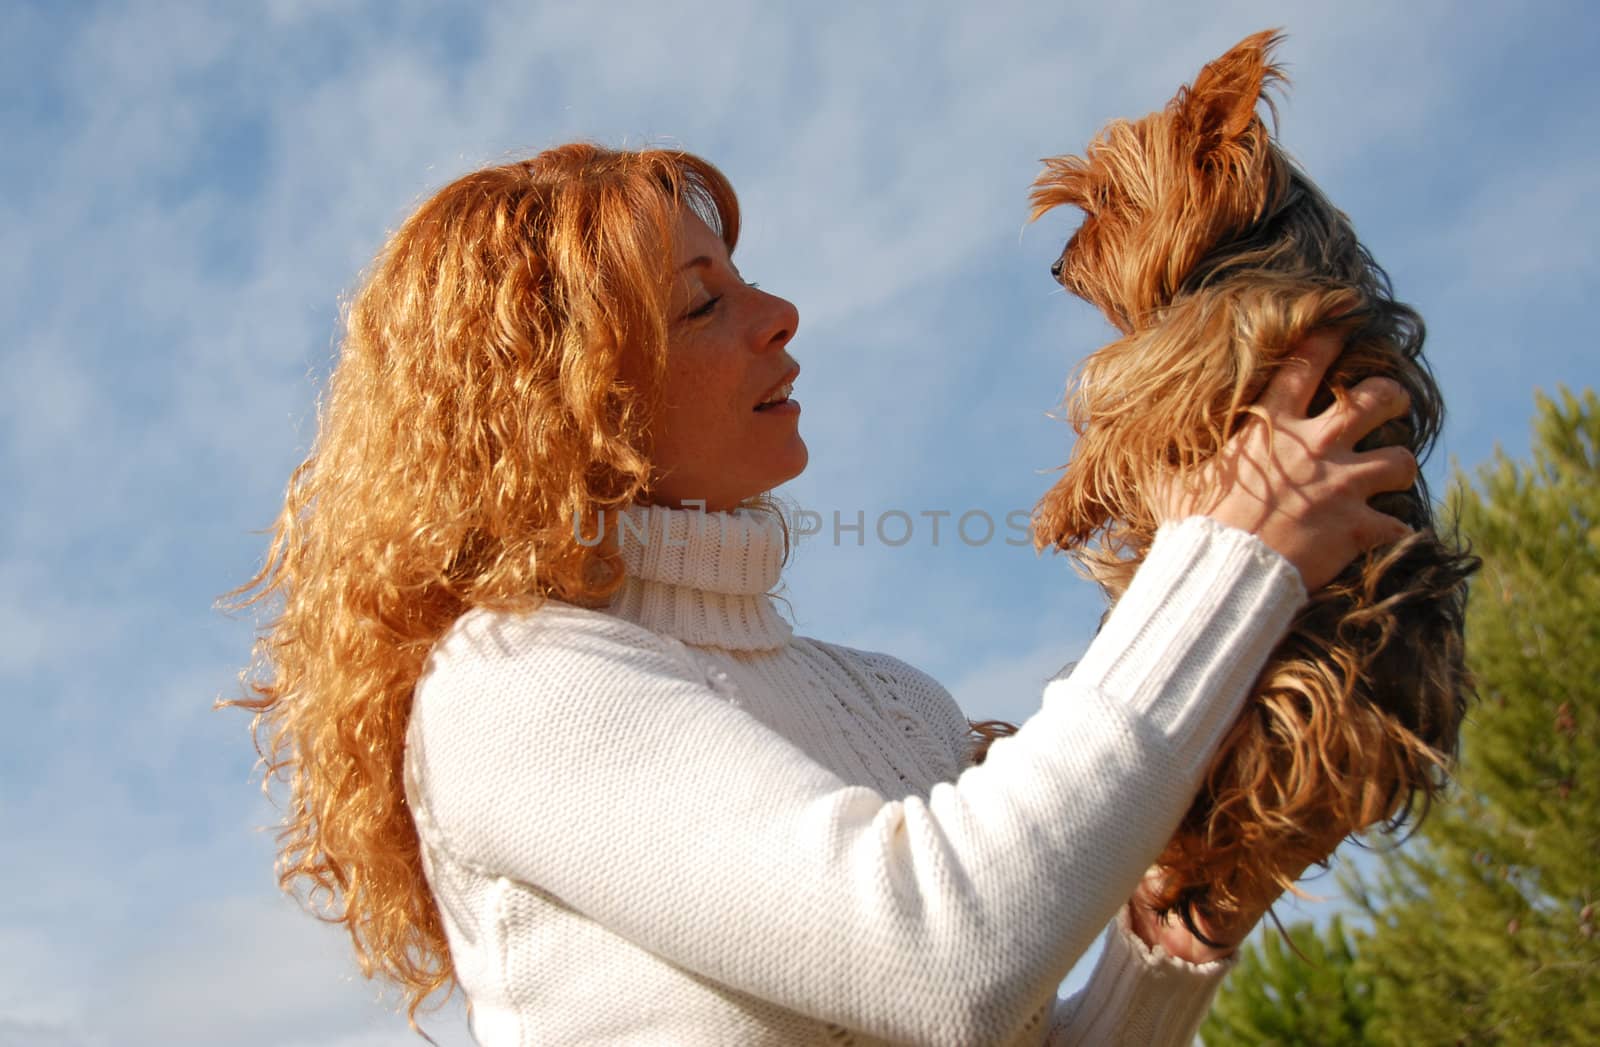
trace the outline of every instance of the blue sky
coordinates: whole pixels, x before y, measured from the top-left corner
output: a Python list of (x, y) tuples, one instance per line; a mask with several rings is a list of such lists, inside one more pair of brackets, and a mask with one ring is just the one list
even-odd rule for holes
[[(1429, 476), (1526, 446), (1534, 389), (1598, 384), (1590, 316), (1600, 238), (1600, 19), (1583, 3), (1246, 4), (1186, 5), (1068, 3), (728, 5), (486, 3), (468, 12), (407, 2), (11, 3), (0, 9), (0, 300), (7, 396), (0, 397), (0, 683), (14, 714), (0, 752), (0, 1047), (134, 1044), (357, 1047), (409, 1042), (340, 939), (277, 895), (245, 714), (210, 709), (246, 658), (252, 624), (214, 613), (213, 599), (251, 574), (289, 472), (314, 436), (314, 399), (334, 357), (338, 304), (390, 230), (425, 194), (464, 171), (571, 139), (684, 145), (723, 166), (741, 192), (746, 218), (741, 270), (800, 306), (796, 355), (812, 465), (784, 493), (823, 515), (1028, 509), (1069, 453), (1066, 425), (1049, 418), (1073, 364), (1108, 335), (1099, 318), (1051, 284), (1046, 269), (1074, 222), (1063, 213), (1026, 226), (1025, 192), (1043, 156), (1078, 150), (1104, 120), (1153, 110), (1206, 61), (1252, 30), (1281, 24), (1293, 87), (1281, 110), (1283, 140), (1353, 220), (1404, 298), (1421, 308), (1451, 418)], [(1064, 561), (995, 542), (976, 548), (920, 530), (900, 548), (875, 540), (823, 535), (799, 547), (787, 586), (801, 632), (901, 656), (943, 679), (972, 716), (1027, 717), (1046, 678), (1084, 648), (1100, 604)], [(443, 1045), (469, 1042), (454, 1004), (426, 1024)]]

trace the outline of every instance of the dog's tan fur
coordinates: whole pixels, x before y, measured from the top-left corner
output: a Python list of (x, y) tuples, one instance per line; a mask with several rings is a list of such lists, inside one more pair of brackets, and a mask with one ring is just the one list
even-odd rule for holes
[[(1392, 299), (1388, 279), (1359, 242), (1350, 224), (1277, 146), (1257, 110), (1265, 90), (1284, 78), (1269, 58), (1281, 36), (1270, 31), (1253, 35), (1207, 66), (1161, 113), (1108, 125), (1081, 156), (1051, 158), (1033, 188), (1034, 218), (1059, 205), (1079, 206), (1087, 215), (1055, 268), (1062, 285), (1100, 308), (1124, 336), (1087, 358), (1069, 391), (1068, 410), (1077, 438), (1067, 470), (1034, 511), (1035, 541), (1069, 551), (1113, 601), (1122, 594), (1155, 536), (1154, 507), (1142, 496), (1158, 471), (1195, 466), (1221, 447), (1288, 351), (1314, 329), (1338, 329), (1347, 342), (1312, 406), (1317, 411), (1370, 375), (1392, 377), (1410, 394), (1410, 413), (1372, 433), (1360, 447), (1401, 444), (1423, 458), (1444, 417), (1439, 391), (1421, 356), (1423, 325), (1416, 312)], [(1416, 529), (1411, 538), (1368, 554), (1311, 598), (1259, 677), (1253, 698), (1212, 764), (1200, 794), (1159, 863), (1166, 885), (1159, 902), (1195, 929), (1195, 912), (1219, 916), (1263, 905), (1351, 833), (1381, 824), (1392, 830), (1423, 812), (1444, 785), (1471, 686), (1463, 661), (1462, 624), (1467, 581), (1478, 562), (1436, 526), (1429, 494), (1420, 478), (1410, 490), (1372, 501)]]

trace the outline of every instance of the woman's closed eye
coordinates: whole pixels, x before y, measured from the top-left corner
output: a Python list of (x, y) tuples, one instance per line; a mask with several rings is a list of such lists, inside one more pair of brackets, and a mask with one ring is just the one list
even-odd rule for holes
[(716, 295), (711, 297), (703, 304), (690, 310), (688, 313), (684, 314), (684, 319), (692, 319), (704, 317), (710, 315), (722, 299), (722, 295)]
[[(715, 295), (710, 297), (702, 304), (684, 314), (683, 319), (691, 319), (702, 318), (711, 314), (722, 300), (724, 295)], [(754, 290), (759, 289), (759, 284), (752, 281), (742, 281), (747, 289)]]

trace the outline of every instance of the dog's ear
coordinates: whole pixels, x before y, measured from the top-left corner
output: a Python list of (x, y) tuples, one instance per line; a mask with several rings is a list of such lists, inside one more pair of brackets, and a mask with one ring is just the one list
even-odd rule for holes
[(1269, 84), (1287, 80), (1280, 67), (1270, 62), (1271, 53), (1284, 37), (1278, 30), (1264, 30), (1244, 39), (1225, 54), (1204, 66), (1192, 85), (1181, 89), (1171, 104), (1177, 119), (1195, 144), (1197, 160), (1203, 160), (1212, 153), (1238, 140), (1255, 122), (1257, 105)]

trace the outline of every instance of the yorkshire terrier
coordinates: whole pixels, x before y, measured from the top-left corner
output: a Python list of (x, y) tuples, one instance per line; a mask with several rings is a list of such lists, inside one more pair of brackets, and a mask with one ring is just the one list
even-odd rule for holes
[[(1271, 56), (1282, 35), (1270, 30), (1250, 36), (1208, 66), (1159, 113), (1107, 125), (1083, 155), (1050, 158), (1032, 190), (1033, 219), (1065, 203), (1087, 215), (1051, 270), (1062, 286), (1098, 307), (1123, 336), (1087, 357), (1069, 388), (1066, 407), (1077, 438), (1064, 474), (1039, 502), (1033, 517), (1035, 544), (1068, 551), (1113, 603), (1124, 591), (1155, 537), (1154, 508), (1143, 496), (1158, 471), (1196, 466), (1221, 447), (1292, 347), (1319, 328), (1337, 331), (1345, 343), (1311, 406), (1318, 412), (1369, 376), (1388, 376), (1410, 395), (1410, 412), (1370, 434), (1358, 448), (1401, 445), (1423, 460), (1443, 422), (1441, 395), (1423, 357), (1424, 325), (1415, 310), (1393, 299), (1389, 278), (1359, 241), (1350, 223), (1281, 149), (1258, 113), (1266, 89), (1286, 80)], [(1218, 918), (1266, 904), (1311, 864), (1323, 864), (1344, 837), (1378, 826), (1390, 832), (1420, 818), (1445, 786), (1472, 683), (1462, 660), (1466, 584), (1479, 562), (1437, 524), (1421, 476), (1408, 491), (1374, 497), (1371, 504), (1414, 528), (1409, 538), (1366, 554), (1310, 599), (1256, 681), (1248, 708), (1228, 734), (1175, 838), (1158, 860), (1158, 911), (1176, 914), (1198, 935), (1197, 914)]]

